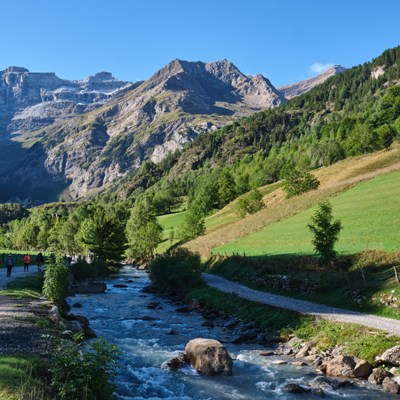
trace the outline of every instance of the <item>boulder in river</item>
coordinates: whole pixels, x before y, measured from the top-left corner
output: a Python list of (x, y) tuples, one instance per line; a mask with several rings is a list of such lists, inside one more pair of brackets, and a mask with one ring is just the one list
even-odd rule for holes
[(394, 394), (399, 394), (400, 392), (400, 385), (390, 377), (386, 377), (382, 382), (383, 388), (386, 392)]
[(354, 378), (354, 369), (356, 365), (356, 361), (354, 357), (348, 356), (342, 356), (344, 355), (333, 358), (332, 360), (323, 362), (320, 367), (320, 370), (328, 375), (333, 376), (341, 377)]
[(372, 384), (379, 385), (381, 385), (383, 381), (386, 377), (391, 377), (394, 375), (393, 374), (380, 367), (376, 368), (374, 368), (372, 372), (368, 378), (368, 382)]
[(225, 347), (218, 340), (199, 338), (189, 340), (185, 348), (186, 358), (192, 367), (196, 369), (200, 374), (209, 376), (214, 375), (223, 375), (225, 376), (232, 375), (233, 362), (231, 357)]

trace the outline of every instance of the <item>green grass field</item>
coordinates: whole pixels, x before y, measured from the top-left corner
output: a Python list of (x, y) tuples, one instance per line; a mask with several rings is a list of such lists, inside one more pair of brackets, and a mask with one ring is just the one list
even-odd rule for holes
[[(180, 227), (183, 223), (185, 215), (186, 215), (186, 211), (183, 211), (164, 215), (157, 217), (158, 221), (163, 228), (164, 229), (163, 234), (163, 240), (156, 249), (156, 253), (163, 253), (169, 249), (173, 245), (178, 242), (178, 232)], [(172, 241), (170, 240), (172, 231), (174, 234), (174, 238)]]
[[(333, 208), (334, 218), (341, 220), (343, 228), (336, 249), (341, 253), (354, 253), (369, 249), (375, 249), (387, 251), (395, 251), (400, 249), (400, 171), (379, 176), (369, 181), (363, 182), (348, 190), (330, 198)], [(285, 254), (310, 254), (314, 252), (311, 243), (311, 234), (307, 226), (316, 207), (312, 208), (267, 227), (251, 235), (242, 238), (238, 240), (213, 249), (214, 254), (231, 254), (236, 253), (254, 256), (266, 254), (274, 255)]]

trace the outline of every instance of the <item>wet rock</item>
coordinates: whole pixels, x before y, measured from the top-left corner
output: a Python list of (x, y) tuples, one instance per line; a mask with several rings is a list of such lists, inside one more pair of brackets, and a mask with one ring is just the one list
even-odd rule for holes
[(176, 335), (177, 333), (177, 331), (172, 329), (166, 333), (169, 335)]
[(290, 383), (291, 384), (287, 384), (283, 387), (283, 391), (287, 393), (298, 394), (305, 393), (306, 391), (306, 389), (299, 385), (298, 384)]
[(225, 328), (232, 329), (236, 327), (240, 324), (240, 321), (238, 320), (232, 320), (234, 321), (230, 321), (224, 326), (227, 327)]
[(107, 286), (105, 283), (101, 282), (82, 282), (84, 283), (75, 284), (74, 287), (75, 292), (79, 294), (97, 294), (106, 292)]
[(192, 301), (191, 299), (188, 305), (189, 310), (192, 311), (199, 310), (201, 309), (201, 305), (200, 304), (196, 299), (192, 299)]
[(236, 344), (240, 344), (244, 343), (255, 342), (257, 339), (257, 332), (255, 331), (249, 331), (251, 332), (247, 332), (237, 337), (231, 341), (231, 343)]
[(144, 321), (154, 321), (158, 319), (150, 316), (143, 316), (141, 319)]
[(129, 284), (135, 282), (131, 279), (130, 279), (126, 281), (125, 282)]
[(273, 351), (260, 351), (258, 354), (261, 356), (268, 357), (270, 356), (274, 356), (276, 353)]
[(218, 312), (216, 311), (208, 311), (210, 312), (205, 312), (203, 315), (205, 319), (211, 320), (215, 320), (216, 319), (220, 316)]
[(186, 357), (185, 353), (181, 352), (178, 356), (173, 358), (166, 363), (167, 367), (172, 370), (176, 370), (183, 367), (188, 364), (188, 361)]
[(177, 312), (182, 313), (189, 313), (191, 311), (189, 307), (187, 306), (183, 306), (185, 307), (181, 307), (174, 310)]
[(314, 395), (319, 397), (323, 397), (325, 396), (325, 392), (320, 388), (315, 388), (313, 389), (312, 389), (310, 393)]
[(302, 361), (295, 361), (291, 363), (291, 365), (296, 366), (307, 366), (308, 364), (306, 362)]
[(383, 380), (382, 385), (384, 390), (389, 393), (395, 394), (399, 394), (400, 392), (400, 385), (391, 378), (389, 377), (387, 377)]
[(355, 361), (354, 357), (348, 356), (340, 356), (332, 359), (333, 360), (324, 361), (321, 365), (319, 369), (328, 375), (340, 377), (354, 378), (354, 373), (353, 371), (356, 365), (356, 361)]
[(276, 360), (271, 361), (271, 364), (278, 365), (286, 365), (288, 362), (285, 360), (278, 359)]
[(189, 341), (185, 348), (186, 357), (191, 366), (197, 370), (201, 374), (209, 376), (212, 375), (232, 375), (233, 362), (231, 357), (224, 346), (219, 342), (212, 339), (197, 338)]
[(124, 284), (114, 284), (113, 287), (118, 288), (128, 288), (128, 285)]
[(150, 285), (148, 286), (146, 286), (141, 289), (141, 292), (146, 293), (156, 293), (157, 291), (158, 290), (154, 287)]
[(146, 307), (149, 309), (156, 309), (160, 304), (160, 302), (151, 302), (149, 303), (148, 303)]
[(74, 308), (82, 308), (83, 307), (81, 303), (77, 302), (78, 303), (75, 303), (71, 306)]
[(376, 357), (375, 359), (379, 364), (383, 364), (393, 366), (400, 366), (400, 345), (397, 345), (387, 350), (381, 355)]
[(368, 382), (372, 384), (379, 385), (381, 385), (386, 377), (390, 377), (389, 378), (393, 376), (393, 374), (387, 371), (380, 367), (372, 369), (372, 372), (368, 378)]
[(364, 360), (359, 360), (355, 366), (353, 372), (355, 378), (367, 378), (372, 372), (372, 367), (370, 363), (368, 361)]
[(310, 380), (309, 384), (310, 386), (316, 389), (320, 389), (324, 391), (331, 391), (339, 389), (340, 387), (344, 387), (348, 386), (349, 381), (345, 381), (341, 382), (335, 379), (332, 379), (322, 376), (314, 378), (311, 382)]
[(205, 321), (201, 326), (205, 327), (214, 328), (215, 325), (214, 324), (212, 321)]

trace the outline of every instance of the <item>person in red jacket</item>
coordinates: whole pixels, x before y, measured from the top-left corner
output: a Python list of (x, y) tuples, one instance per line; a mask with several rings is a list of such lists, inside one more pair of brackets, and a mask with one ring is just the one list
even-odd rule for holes
[(30, 263), (30, 256), (27, 254), (26, 254), (23, 259), (24, 265), (24, 271), (28, 272)]

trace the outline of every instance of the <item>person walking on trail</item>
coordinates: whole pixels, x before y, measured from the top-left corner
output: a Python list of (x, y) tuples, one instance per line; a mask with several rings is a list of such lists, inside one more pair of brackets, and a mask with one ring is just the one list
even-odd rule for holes
[(7, 277), (11, 277), (12, 268), (14, 267), (14, 260), (12, 256), (13, 255), (8, 255), (6, 259), (5, 260), (5, 265), (7, 269)]
[(44, 259), (42, 254), (40, 251), (36, 257), (36, 262), (38, 270), (38, 272), (42, 272), (42, 267)]
[(28, 272), (30, 263), (30, 258), (29, 254), (26, 254), (23, 259), (24, 265), (24, 272)]

